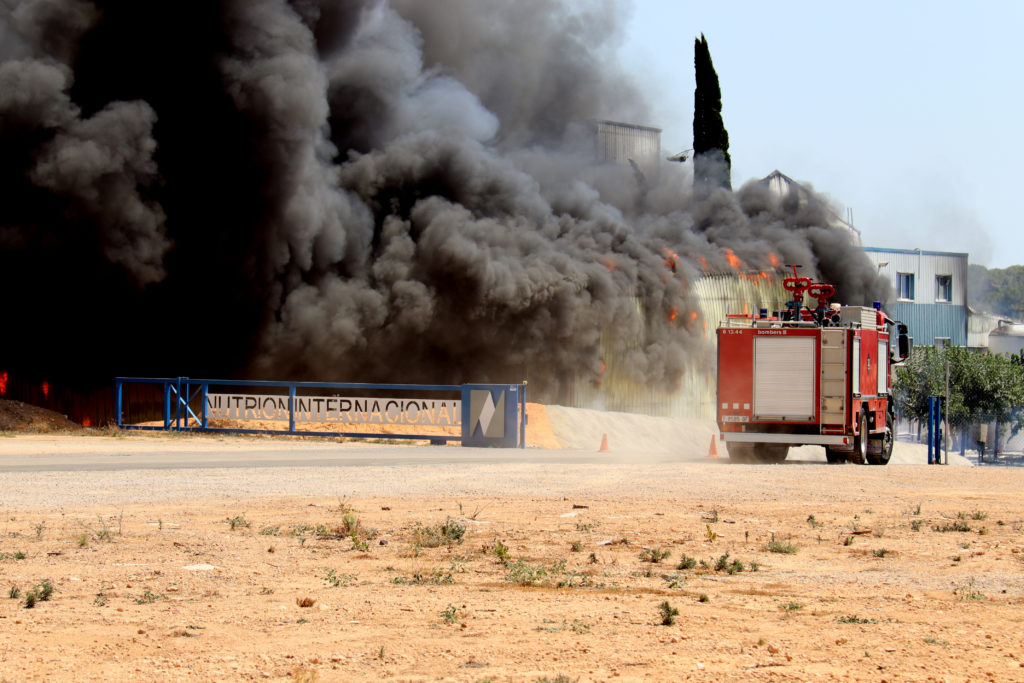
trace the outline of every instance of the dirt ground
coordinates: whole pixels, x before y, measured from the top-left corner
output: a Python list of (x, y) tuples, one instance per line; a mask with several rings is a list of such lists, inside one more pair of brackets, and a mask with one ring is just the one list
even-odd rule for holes
[[(268, 497), (249, 493), (125, 505), (31, 507), (10, 494), (0, 513), (0, 681), (52, 680), (589, 681), (633, 680), (762, 681), (817, 680), (909, 681), (1024, 680), (1024, 474), (1015, 469), (896, 466), (881, 468), (824, 465), (736, 466), (709, 460), (654, 467), (643, 463), (540, 468), (529, 485), (504, 485), (503, 470), (488, 464), (466, 465), (441, 494), (409, 495), (396, 469), (381, 468), (381, 476), (394, 476), (393, 495)], [(421, 468), (417, 477), (451, 477), (450, 470)], [(150, 447), (135, 436), (116, 440), (126, 449)], [(17, 451), (20, 436), (7, 436), (4, 446)], [(89, 447), (89, 437), (68, 437)]]

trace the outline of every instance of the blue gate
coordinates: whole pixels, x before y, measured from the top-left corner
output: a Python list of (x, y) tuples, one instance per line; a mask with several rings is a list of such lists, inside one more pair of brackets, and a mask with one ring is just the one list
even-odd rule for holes
[[(187, 377), (167, 378), (143, 378), (119, 377), (115, 380), (115, 413), (117, 426), (122, 429), (183, 431), (428, 440), (435, 445), (457, 440), (464, 446), (525, 448), (526, 406), (526, 384), (495, 385), (491, 384), (453, 385), (382, 384), (192, 379)], [(162, 425), (124, 424), (125, 387), (134, 383), (162, 386)], [(413, 434), (297, 429), (297, 424), (381, 424), (462, 427), (459, 434)], [(210, 418), (234, 421), (258, 420), (287, 422), (287, 429), (270, 429), (210, 426)]]

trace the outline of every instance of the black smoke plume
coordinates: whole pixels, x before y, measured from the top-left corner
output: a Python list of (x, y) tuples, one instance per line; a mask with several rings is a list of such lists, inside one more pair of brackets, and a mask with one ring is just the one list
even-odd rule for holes
[(837, 285), (845, 303), (865, 303), (888, 294), (873, 268), (829, 222), (824, 210), (779, 199), (757, 184), (694, 198), (686, 172), (671, 163), (646, 174), (641, 189), (630, 166), (595, 165), (588, 120), (648, 121), (646, 104), (613, 60), (625, 14), (617, 1), (394, 0), (212, 0), (186, 3), (167, 0), (4, 0), (0, 7), (0, 289), (3, 295), (0, 365), (27, 374), (87, 383), (128, 375), (423, 382), (529, 381), (549, 397), (564, 383), (597, 376), (610, 349), (636, 380), (670, 388), (705, 343), (703, 334), (681, 322), (696, 305), (688, 290), (704, 269), (727, 269), (725, 247), (754, 269), (766, 268), (771, 253)]

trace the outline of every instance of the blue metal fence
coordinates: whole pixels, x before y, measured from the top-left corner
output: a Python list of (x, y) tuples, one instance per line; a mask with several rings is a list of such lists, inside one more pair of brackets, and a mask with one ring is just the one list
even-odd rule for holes
[[(458, 441), (465, 445), (513, 447), (525, 448), (526, 406), (526, 384), (500, 385), (438, 385), (268, 381), (192, 379), (187, 377), (167, 378), (117, 377), (115, 381), (115, 409), (116, 423), (119, 428), (141, 430), (164, 430), (253, 434), (267, 434), (425, 440), (440, 445), (450, 441)], [(299, 401), (326, 397), (299, 394), (310, 390), (319, 391), (347, 390), (362, 393), (369, 391), (409, 394), (448, 394), (447, 400), (461, 400), (460, 420), (462, 428), (460, 435), (442, 434), (408, 434), (348, 431), (300, 430), (296, 428)], [(288, 429), (266, 429), (211, 426), (207, 407), (211, 387), (246, 387), (287, 389)], [(157, 385), (162, 387), (163, 401), (162, 426), (124, 424), (122, 418), (125, 406), (125, 386), (133, 384)], [(467, 407), (473, 394), (475, 416), (471, 421)], [(198, 413), (192, 404), (199, 399)], [(492, 422), (496, 413), (499, 418)]]

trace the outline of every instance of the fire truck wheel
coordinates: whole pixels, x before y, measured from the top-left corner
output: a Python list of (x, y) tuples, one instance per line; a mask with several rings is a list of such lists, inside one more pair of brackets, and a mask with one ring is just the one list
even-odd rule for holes
[(845, 463), (847, 459), (847, 455), (845, 452), (839, 451), (827, 447), (825, 448), (827, 462), (831, 464), (840, 464)]
[(738, 443), (734, 442), (729, 444), (728, 449), (730, 463), (747, 464), (754, 462), (754, 445), (746, 443)]
[(866, 411), (861, 411), (860, 418), (859, 433), (854, 440), (854, 447), (853, 451), (849, 456), (849, 461), (858, 464), (865, 464), (869, 461), (867, 459), (869, 435), (868, 426), (868, 416)]
[(770, 464), (777, 464), (783, 462), (788, 455), (789, 446), (780, 444), (758, 444), (755, 449), (755, 462)]
[(871, 449), (867, 456), (869, 464), (876, 465), (887, 465), (891, 457), (894, 443), (894, 419), (891, 413), (887, 412), (886, 419), (886, 429), (883, 435), (875, 439), (870, 439), (870, 443)]
[(744, 464), (777, 464), (783, 462), (788, 454), (789, 446), (780, 444), (769, 444), (765, 443), (747, 444), (732, 443), (729, 447), (730, 462)]

